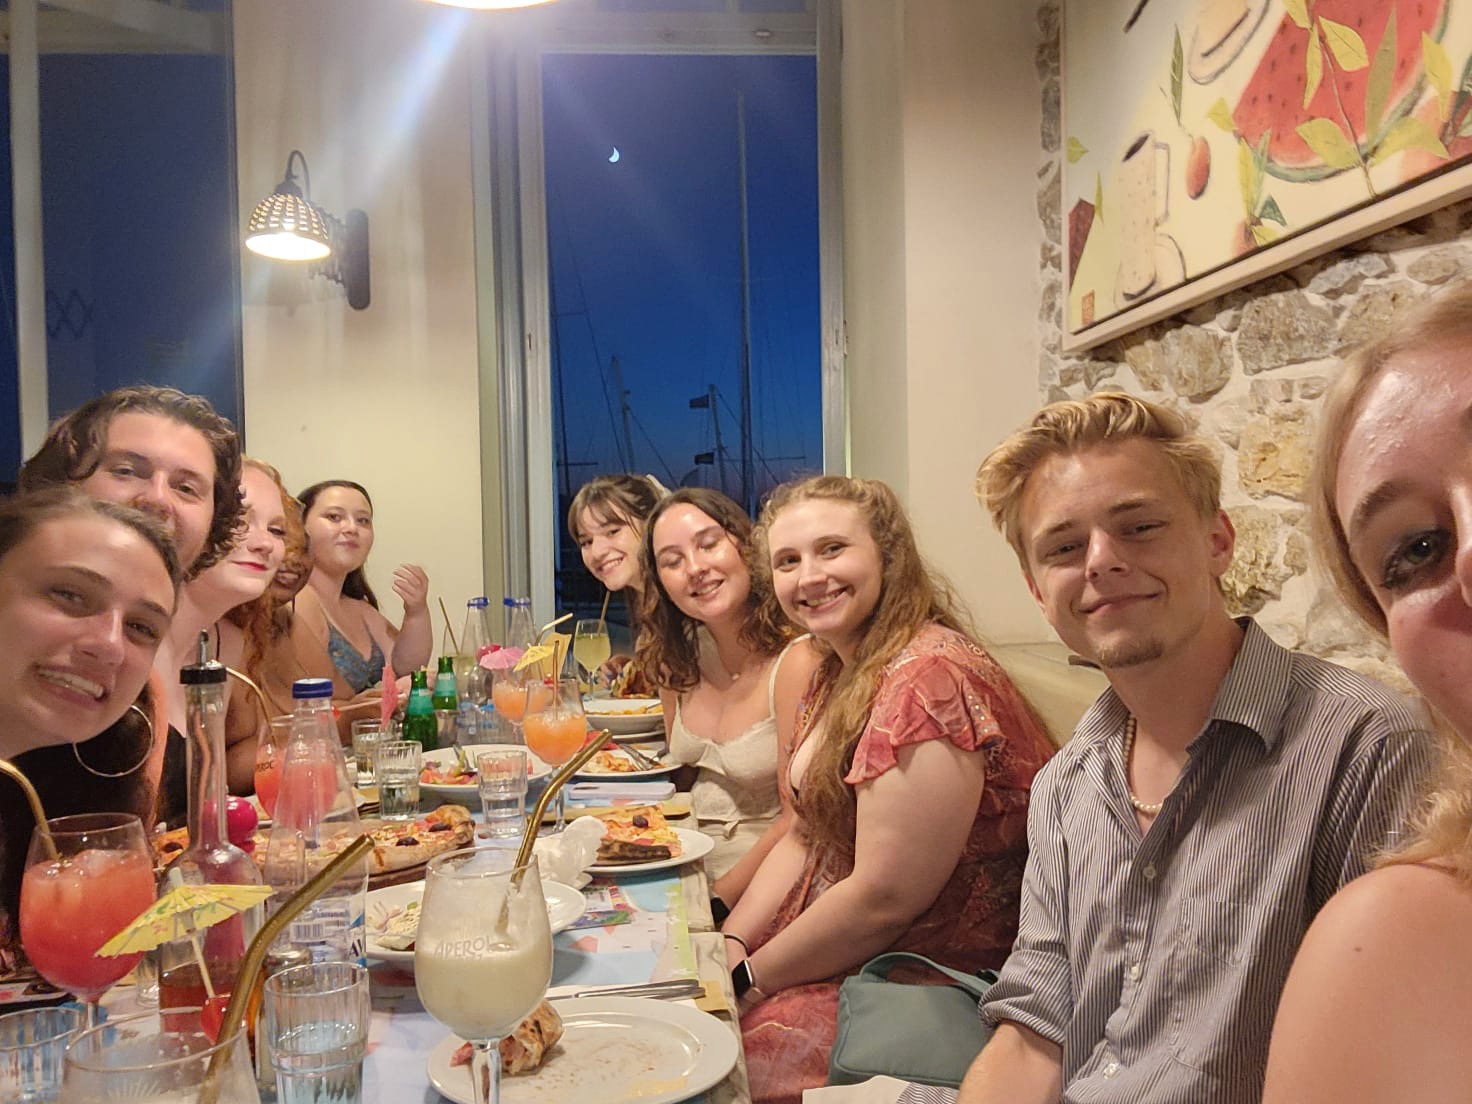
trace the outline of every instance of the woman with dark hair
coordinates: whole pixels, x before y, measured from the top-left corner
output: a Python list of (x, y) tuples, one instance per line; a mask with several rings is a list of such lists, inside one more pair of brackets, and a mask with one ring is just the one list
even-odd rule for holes
[[(48, 817), (95, 811), (131, 811), (151, 825), (155, 788), (145, 769), (154, 743), (153, 704), (146, 689), (156, 650), (169, 630), (180, 573), (174, 546), (158, 522), (132, 509), (96, 500), (73, 488), (55, 487), (0, 504), (0, 721), (0, 755), (17, 765), (38, 789)], [(26, 852), (34, 820), (19, 786), (0, 777), (0, 922), (0, 959), (12, 942)]]
[(1026, 850), (1026, 817), (1031, 779), (1053, 750), (1042, 726), (1002, 669), (975, 643), (948, 585), (926, 567), (898, 498), (884, 483), (829, 476), (783, 485), (766, 504), (755, 542), (770, 601), (817, 638), (823, 658), (802, 706), (782, 787), (793, 804), (793, 824), (764, 862), (723, 927), (739, 1005), (753, 1101), (798, 1101), (803, 1089), (823, 1085), (836, 1029), (838, 991), (842, 978), (882, 951), (912, 950), (963, 972), (1002, 965), (1016, 934)]
[[(640, 597), (646, 586), (640, 551), (648, 518), (668, 491), (653, 477), (628, 474), (608, 474), (595, 477), (580, 488), (569, 507), (567, 521), (569, 533), (577, 544), (585, 567), (609, 592), (622, 592), (628, 607), (631, 636), (637, 636), (637, 620)], [(625, 653), (612, 656), (604, 666), (603, 674), (611, 678), (624, 671), (630, 659)], [(625, 676), (624, 685), (643, 685)]]
[(687, 487), (668, 496), (651, 512), (644, 536), (644, 570), (651, 581), (642, 594), (636, 660), (642, 672), (661, 688), (672, 760), (696, 769), (692, 789), (695, 814), (717, 846), (707, 859), (715, 896), (728, 906), (740, 898), (757, 867), (786, 829), (788, 813), (776, 782), (791, 747), (797, 702), (817, 663), (812, 641), (800, 637), (775, 608), (763, 604), (745, 560), (753, 523), (736, 503), (718, 491)]
[(347, 480), (328, 480), (312, 485), (299, 494), (313, 569), (307, 583), (295, 601), (292, 638), (298, 661), (310, 675), (335, 679), (334, 701), (350, 700), (379, 684), (387, 664), (401, 677), (430, 662), (434, 634), (427, 604), (429, 583), (426, 573), (418, 565), (402, 564), (394, 571), (393, 588), (404, 604), (404, 623), (396, 629), (381, 612), (363, 569), (374, 542), (373, 506), (365, 487)]

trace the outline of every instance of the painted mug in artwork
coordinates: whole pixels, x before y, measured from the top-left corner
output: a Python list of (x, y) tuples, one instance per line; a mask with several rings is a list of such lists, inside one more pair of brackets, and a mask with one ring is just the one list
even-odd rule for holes
[(1118, 169), (1118, 202), (1121, 264), (1118, 275), (1118, 291), (1128, 298), (1138, 297), (1150, 288), (1156, 278), (1156, 229), (1169, 215), (1170, 150), (1167, 143), (1155, 140), (1153, 132), (1147, 130), (1135, 138), (1128, 146)]

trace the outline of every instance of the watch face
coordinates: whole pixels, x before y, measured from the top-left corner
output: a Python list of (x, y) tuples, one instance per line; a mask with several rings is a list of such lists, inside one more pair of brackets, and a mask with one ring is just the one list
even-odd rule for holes
[(734, 994), (738, 1000), (753, 986), (754, 982), (751, 970), (748, 962), (744, 960), (732, 969), (732, 983)]

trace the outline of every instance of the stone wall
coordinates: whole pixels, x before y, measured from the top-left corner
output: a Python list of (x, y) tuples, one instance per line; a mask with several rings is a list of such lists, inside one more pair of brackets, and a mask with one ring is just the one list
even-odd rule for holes
[(1395, 665), (1316, 576), (1310, 552), (1303, 495), (1318, 402), (1341, 354), (1382, 329), (1388, 320), (1433, 289), (1472, 271), (1472, 201), (1452, 206), (1331, 253), (1075, 357), (1062, 355), (1061, 136), (1059, 65), (1060, 0), (1040, 0), (1036, 66), (1043, 85), (1042, 165), (1039, 171), (1038, 213), (1043, 225), (1040, 387), (1046, 402), (1113, 388), (1139, 394), (1177, 409), (1222, 451), (1225, 505), (1238, 533), (1236, 560), (1224, 583), (1234, 609), (1255, 615), (1274, 638), (1404, 686)]

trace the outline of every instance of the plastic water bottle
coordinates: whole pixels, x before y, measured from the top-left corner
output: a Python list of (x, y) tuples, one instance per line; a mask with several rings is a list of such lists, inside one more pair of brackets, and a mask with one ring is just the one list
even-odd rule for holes
[[(294, 714), (281, 769), (280, 788), (267, 848), (265, 881), (274, 888), (273, 908), (289, 897), (361, 833), (360, 823), (333, 717), (331, 679), (302, 679), (293, 683)], [(281, 951), (296, 950), (312, 961), (365, 961), (364, 923), (367, 877), (366, 864), (360, 862), (328, 889), (290, 924), (280, 939)]]

